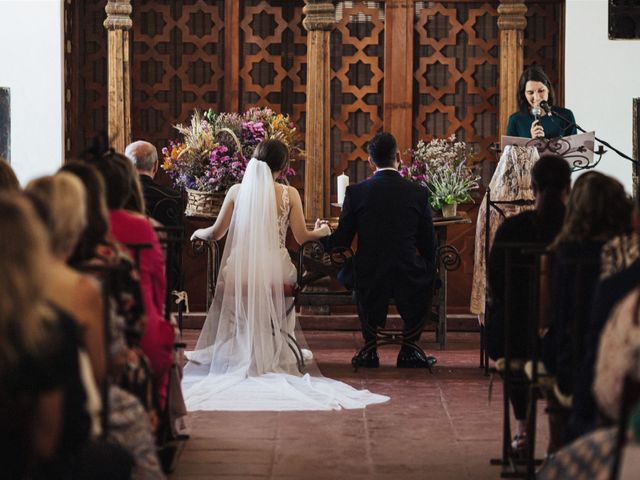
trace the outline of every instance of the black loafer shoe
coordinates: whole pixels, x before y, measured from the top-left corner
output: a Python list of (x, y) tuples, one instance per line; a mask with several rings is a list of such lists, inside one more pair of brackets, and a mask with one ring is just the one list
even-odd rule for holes
[(430, 369), (438, 361), (434, 356), (423, 356), (420, 352), (413, 350), (401, 350), (397, 358), (397, 368), (425, 368)]
[(370, 351), (360, 352), (352, 358), (352, 365), (357, 368), (359, 367), (368, 368), (379, 368), (379, 359), (378, 355), (377, 350), (368, 350)]

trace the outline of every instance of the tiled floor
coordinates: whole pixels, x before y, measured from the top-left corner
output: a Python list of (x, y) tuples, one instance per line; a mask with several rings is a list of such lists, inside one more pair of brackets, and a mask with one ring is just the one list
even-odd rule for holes
[[(489, 459), (499, 455), (501, 436), (501, 383), (495, 380), (492, 401), (488, 404), (489, 381), (478, 367), (478, 335), (469, 333), (451, 334), (448, 351), (435, 351), (432, 343), (425, 344), (439, 359), (433, 375), (421, 370), (399, 370), (394, 367), (397, 348), (388, 347), (381, 350), (381, 368), (354, 372), (349, 362), (360, 340), (357, 332), (306, 332), (307, 340), (325, 376), (342, 380), (354, 386), (390, 396), (389, 402), (364, 409), (329, 412), (197, 412), (189, 415), (191, 438), (185, 445), (171, 480), (222, 479), (434, 479), (499, 479), (498, 467), (489, 466)], [(547, 438), (546, 415), (540, 414), (538, 452), (543, 453)], [(197, 331), (187, 331), (186, 340), (191, 346), (195, 342)]]

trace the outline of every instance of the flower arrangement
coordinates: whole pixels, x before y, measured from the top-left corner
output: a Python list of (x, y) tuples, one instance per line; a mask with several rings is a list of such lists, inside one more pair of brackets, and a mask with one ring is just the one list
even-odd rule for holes
[(429, 142), (419, 141), (415, 149), (411, 151), (412, 163), (407, 166), (403, 165), (400, 169), (401, 175), (409, 180), (427, 187), (430, 193), (430, 203), (434, 209), (441, 209), (443, 206), (472, 201), (471, 191), (479, 188), (478, 182), (479, 178), (467, 164), (467, 160), (473, 157), (473, 151), (465, 142), (459, 141), (453, 135), (446, 139), (434, 139)]
[[(168, 146), (162, 149), (163, 159), (162, 168), (169, 174), (175, 188), (195, 190), (201, 192), (226, 192), (232, 185), (241, 182), (248, 162), (255, 148), (262, 140), (272, 138), (279, 139), (288, 146), (292, 159), (301, 156), (303, 152), (299, 147), (301, 136), (287, 115), (277, 114), (268, 108), (252, 108), (243, 114), (231, 113), (217, 113), (210, 109), (204, 113), (195, 110), (188, 125), (179, 124), (174, 127), (182, 136), (181, 140), (170, 141)], [(290, 167), (285, 176), (295, 175), (295, 171)]]

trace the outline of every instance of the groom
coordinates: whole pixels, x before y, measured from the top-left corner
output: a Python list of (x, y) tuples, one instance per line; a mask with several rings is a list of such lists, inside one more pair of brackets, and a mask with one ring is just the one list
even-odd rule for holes
[[(337, 231), (322, 240), (326, 248), (350, 247), (353, 239), (357, 234), (357, 250), (355, 255), (353, 284), (365, 343), (375, 340), (375, 334), (366, 325), (375, 329), (385, 325), (390, 298), (393, 298), (404, 324), (405, 339), (416, 342), (421, 332), (406, 335), (418, 328), (424, 318), (429, 301), (428, 296), (435, 269), (435, 237), (427, 189), (404, 179), (399, 175), (400, 156), (395, 138), (389, 133), (382, 132), (376, 135), (368, 144), (369, 162), (376, 172), (371, 178), (347, 188)], [(410, 347), (403, 346), (397, 358), (397, 368), (429, 368), (435, 361), (435, 357), (425, 357)], [(362, 367), (379, 367), (378, 351), (374, 348), (353, 359)]]

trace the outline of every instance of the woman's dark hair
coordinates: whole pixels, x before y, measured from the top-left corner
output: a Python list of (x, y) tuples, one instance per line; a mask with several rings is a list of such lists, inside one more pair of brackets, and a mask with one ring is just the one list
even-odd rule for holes
[(65, 164), (60, 170), (70, 173), (78, 177), (84, 185), (87, 193), (87, 227), (79, 241), (74, 252), (67, 262), (72, 265), (79, 264), (95, 256), (95, 250), (97, 245), (107, 243), (106, 238), (109, 231), (109, 221), (106, 198), (105, 185), (104, 181), (101, 175), (95, 167), (91, 165), (77, 161), (72, 161)]
[(613, 178), (595, 171), (590, 171), (580, 176), (575, 182), (568, 201), (565, 222), (552, 247), (556, 249), (562, 245), (570, 243), (597, 240), (606, 240), (618, 235), (630, 233), (631, 227), (632, 202), (627, 196), (621, 183)]
[(5, 161), (3, 157), (0, 157), (0, 191), (20, 191), (20, 185), (18, 180), (13, 170), (9, 164)]
[(253, 157), (266, 163), (272, 172), (282, 171), (287, 166), (289, 159), (289, 151), (286, 145), (278, 139), (268, 139), (259, 143), (254, 150)]
[(528, 112), (530, 108), (530, 105), (526, 98), (525, 92), (526, 90), (526, 85), (528, 81), (534, 81), (542, 83), (549, 89), (548, 102), (551, 105), (555, 105), (556, 99), (554, 89), (548, 77), (540, 66), (531, 66), (525, 70), (520, 77), (518, 86), (517, 101), (520, 112)]
[(562, 228), (565, 212), (565, 207), (562, 199), (563, 193), (569, 190), (571, 181), (571, 169), (568, 163), (562, 156), (554, 154), (548, 154), (542, 156), (534, 165), (531, 171), (532, 187), (540, 199), (537, 210), (538, 228), (540, 239), (546, 243), (551, 242)]
[(126, 157), (113, 151), (108, 151), (92, 163), (102, 175), (106, 188), (107, 205), (109, 209), (122, 209), (128, 201), (132, 193), (132, 184), (127, 163), (131, 161)]

